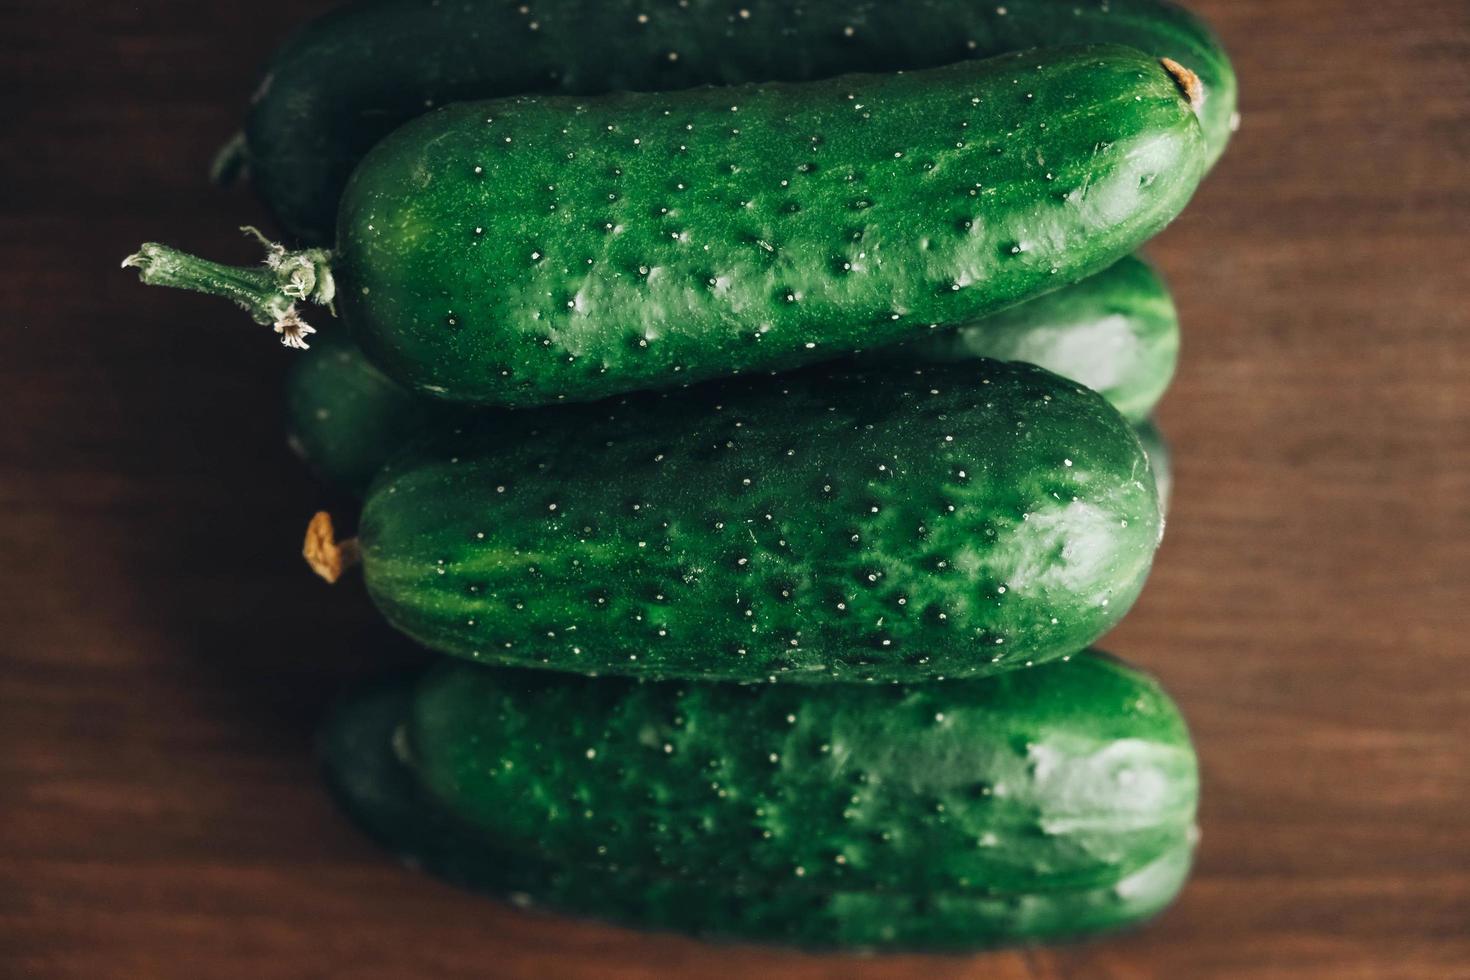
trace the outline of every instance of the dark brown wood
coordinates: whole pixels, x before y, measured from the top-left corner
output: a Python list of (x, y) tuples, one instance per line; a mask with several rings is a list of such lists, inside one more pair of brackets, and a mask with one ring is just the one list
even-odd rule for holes
[(0, 1), (0, 306), (5, 315), (0, 391), (0, 974), (31, 977), (494, 976), (621, 978), (668, 976), (1092, 978), (1441, 978), (1470, 976), (1470, 244), (1470, 8), (1461, 0), (1377, 4), (1339, 0), (1197, 0), (1231, 45), (1244, 85), (1244, 129), (1192, 207), (1151, 249), (1173, 282), (1188, 331), (1183, 368), (1161, 416), (1178, 454), (1177, 503), (1153, 581), (1135, 612), (1107, 645), (1162, 676), (1192, 720), (1204, 766), (1203, 842), (1196, 876), (1178, 905), (1145, 931), (1085, 946), (964, 959), (835, 959), (698, 943), (517, 912), (402, 870), (348, 827), (321, 792), (311, 757), (312, 725), (346, 681), (416, 656), (376, 624), (358, 589), (319, 584), (297, 558), (302, 527), (324, 497), (290, 459), (280, 437), (278, 385), (289, 354), (218, 302), (139, 286), (116, 263), (149, 236), (244, 262), (255, 249), (231, 230), (262, 215), (247, 194), (213, 192), (201, 178), (211, 152), (235, 127), (255, 64), (286, 31), (324, 3), (53, 0), (34, 4)]

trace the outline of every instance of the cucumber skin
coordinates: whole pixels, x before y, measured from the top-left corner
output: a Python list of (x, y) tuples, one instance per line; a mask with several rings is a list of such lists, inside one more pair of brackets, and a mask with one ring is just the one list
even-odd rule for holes
[(405, 858), (461, 885), (572, 913), (710, 937), (832, 948), (960, 950), (1071, 936), (1131, 925), (1157, 912), (1177, 893), (1190, 864), (1198, 780), (1194, 754), (1178, 711), (1154, 682), (1100, 654), (988, 680), (882, 688), (642, 684), (456, 665), (438, 668), (419, 684), (390, 687), (344, 704), (324, 729), (321, 745), (330, 786), (359, 824)]
[(408, 124), (376, 147), (353, 175), (340, 207), (336, 269), (343, 322), (382, 370), (417, 391), (454, 401), (515, 407), (583, 400), (758, 370), (783, 369), (913, 337), (937, 326), (958, 325), (1091, 275), (1129, 253), (1181, 211), (1202, 175), (1207, 145), (1177, 83), (1157, 62), (1129, 48), (1097, 47), (1037, 51), (910, 74), (846, 77), (798, 86), (760, 86), (580, 100), (538, 96), (448, 106)]
[(1173, 470), (1172, 451), (1168, 442), (1155, 421), (1151, 420), (1134, 427), (1154, 474), (1160, 510), (1162, 514), (1167, 514), (1172, 495), (1173, 483)]
[(455, 425), (467, 414), (457, 407), (417, 396), (378, 371), (340, 329), (324, 331), (302, 355), (293, 359), (286, 383), (286, 420), (289, 446), (323, 481), (360, 497), (387, 459), (417, 435), (433, 427)]
[(864, 355), (864, 362), (887, 367), (915, 363), (938, 363), (986, 358), (1032, 363), (1098, 391), (1131, 422), (1143, 424), (1167, 389), (1177, 365), (1180, 334), (1178, 316), (1167, 287), (1157, 273), (1144, 261), (1130, 255), (1090, 278), (956, 330)]
[[(946, 335), (862, 355), (859, 362), (865, 369), (980, 358), (1025, 360), (1098, 390), (1130, 420), (1145, 419), (1171, 379), (1178, 348), (1178, 321), (1165, 284), (1144, 261), (1129, 256), (1099, 274)], [(450, 426), (472, 417), (475, 411), (414, 395), (377, 370), (341, 330), (327, 330), (294, 361), (287, 383), (287, 421), (290, 444), (323, 480), (361, 497), (381, 466), (416, 433), (432, 425)]]
[(305, 26), (267, 62), (247, 119), (247, 159), (256, 189), (289, 232), (313, 244), (330, 241), (340, 195), (353, 169), (369, 149), (397, 127), (440, 104), (541, 91), (583, 96), (620, 90), (665, 91), (710, 84), (813, 80), (840, 74), (926, 68), (1035, 47), (1085, 43), (1120, 43), (1180, 62), (1198, 74), (1208, 94), (1200, 112), (1212, 162), (1225, 147), (1237, 101), (1234, 72), (1219, 41), (1202, 21), (1180, 7), (1151, 0), (1009, 0), (1005, 5), (939, 0), (897, 3), (806, 0), (798, 10), (784, 0), (753, 0), (736, 5), (694, 0), (676, 7), (625, 0), (543, 0), (524, 9), (500, 0), (441, 3), (424, 0), (381, 0), (347, 5)]
[(538, 413), (506, 413), (489, 426), (445, 433), (388, 464), (369, 492), (358, 531), (367, 589), (390, 623), (427, 647), (482, 662), (587, 673), (743, 681), (893, 681), (982, 676), (1059, 657), (1088, 645), (1119, 620), (1142, 589), (1162, 527), (1147, 459), (1127, 422), (1098, 395), (1033, 366), (979, 361), (880, 375), (826, 367), (775, 379), (750, 379)]
[[(288, 378), (288, 443), (321, 480), (361, 498), (382, 466), (430, 424), (460, 425), (473, 416), (414, 395), (381, 374), (350, 342), (334, 331), (312, 345), (311, 352), (295, 359), (295, 367)], [(1169, 446), (1152, 420), (1134, 426), (1156, 477), (1161, 514), (1167, 513), (1171, 478)]]

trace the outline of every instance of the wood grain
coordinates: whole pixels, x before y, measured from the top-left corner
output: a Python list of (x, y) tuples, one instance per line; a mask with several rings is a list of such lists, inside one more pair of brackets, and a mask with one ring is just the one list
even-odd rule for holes
[(1470, 602), (1470, 7), (1460, 0), (1373, 4), (1343, 0), (1197, 0), (1230, 44), (1243, 82), (1244, 129), (1192, 207), (1151, 249), (1173, 282), (1186, 325), (1185, 362), (1161, 417), (1178, 455), (1177, 505), (1150, 589), (1108, 646), (1160, 674), (1191, 717), (1204, 765), (1203, 844), (1196, 875), (1179, 904), (1145, 931), (1089, 945), (961, 959), (844, 959), (698, 943), (517, 912), (401, 870), (345, 825), (318, 787), (309, 748), (322, 707), (350, 679), (417, 656), (378, 628), (358, 590), (319, 588), (295, 557), (303, 520), (323, 499), (283, 448), (277, 396), (287, 354), (216, 301), (141, 287), (116, 262), (148, 236), (244, 262), (254, 249), (231, 229), (262, 215), (248, 195), (215, 193), (201, 179), (211, 151), (233, 130), (257, 60), (322, 2), (0, 3), (0, 305), (6, 313), (0, 392), (0, 974), (30, 977), (728, 977), (1245, 978), (1441, 978), (1470, 976)]

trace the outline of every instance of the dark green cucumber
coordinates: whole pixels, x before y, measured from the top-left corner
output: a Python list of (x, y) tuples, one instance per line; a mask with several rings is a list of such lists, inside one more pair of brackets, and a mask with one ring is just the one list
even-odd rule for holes
[(1088, 653), (1057, 664), (991, 679), (878, 688), (653, 684), (456, 666), (440, 667), (418, 686), (391, 688), (348, 703), (325, 728), (322, 744), (329, 780), (346, 807), (369, 831), (414, 863), (465, 885), (531, 904), (653, 928), (736, 939), (839, 948), (965, 949), (1083, 934), (1130, 925), (1161, 910), (1183, 883), (1192, 850), (1197, 790), (1196, 761), (1179, 711), (1153, 681), (1103, 655)]
[[(1163, 281), (1141, 260), (1129, 256), (1102, 273), (962, 329), (956, 334), (863, 355), (864, 368), (924, 360), (937, 361), (984, 357), (1025, 360), (1096, 388), (1129, 418), (1147, 412), (1166, 386), (1173, 369), (1179, 328)], [(301, 357), (287, 379), (287, 414), (291, 444), (316, 472), (329, 483), (361, 495), (378, 469), (424, 425), (447, 425), (471, 412), (415, 395), (388, 379), (339, 331), (329, 331)], [(993, 332), (984, 324), (995, 321)]]
[[(455, 401), (513, 406), (584, 400), (750, 371), (788, 368), (960, 324), (1091, 275), (1118, 260), (1163, 227), (1186, 203), (1202, 174), (1207, 146), (1184, 93), (1188, 75), (1126, 47), (1099, 46), (1038, 51), (910, 74), (844, 77), (822, 82), (576, 99), (536, 96), (452, 105), (410, 123), (377, 146), (357, 170), (341, 204), (336, 255), (329, 270), (317, 253), (275, 253), (267, 270), (229, 270), (153, 244), (130, 259), (147, 281), (231, 295), (289, 335), (301, 332), (293, 300), (331, 289), (355, 338), (384, 371), (414, 389)], [(289, 294), (279, 285), (282, 274), (300, 278)], [(242, 282), (259, 276), (253, 302)]]
[(290, 233), (310, 241), (330, 241), (339, 198), (353, 169), (372, 146), (400, 125), (443, 103), (543, 91), (582, 96), (621, 90), (664, 91), (700, 85), (812, 80), (847, 73), (918, 69), (1036, 47), (1083, 43), (1120, 43), (1182, 63), (1198, 74), (1206, 94), (1199, 111), (1212, 160), (1225, 147), (1237, 98), (1233, 71), (1219, 42), (1202, 22), (1178, 6), (1153, 0), (1009, 0), (1004, 4), (948, 0), (870, 2), (866, 0), (748, 0), (739, 4), (701, 0), (651, 5), (641, 0), (546, 0), (520, 5), (502, 0), (382, 0), (343, 7), (305, 27), (268, 61), (248, 118), (243, 153), (258, 191)]
[(288, 441), (294, 451), (326, 482), (361, 496), (387, 459), (417, 435), (434, 426), (455, 425), (467, 412), (455, 406), (417, 396), (378, 371), (342, 331), (324, 333), (303, 356), (295, 360), (286, 382), (286, 410)]
[(389, 464), (366, 498), (358, 540), (369, 593), (392, 624), (432, 649), (482, 661), (580, 672), (735, 680), (882, 681), (981, 676), (1066, 655), (1093, 641), (1121, 618), (1143, 586), (1162, 524), (1147, 460), (1129, 425), (1102, 397), (1034, 366), (981, 361), (879, 374), (829, 368), (537, 413), (504, 413), (491, 425), (445, 434)]
[(886, 366), (920, 362), (968, 361), (983, 357), (1032, 363), (1100, 392), (1130, 421), (1141, 423), (1147, 419), (1167, 388), (1176, 367), (1179, 345), (1179, 324), (1173, 301), (1162, 279), (1147, 263), (1130, 255), (1095, 276), (957, 330), (864, 355), (867, 363)]
[(1136, 427), (1136, 431), (1154, 473), (1160, 510), (1161, 513), (1167, 513), (1172, 493), (1173, 474), (1172, 455), (1168, 442), (1152, 419)]

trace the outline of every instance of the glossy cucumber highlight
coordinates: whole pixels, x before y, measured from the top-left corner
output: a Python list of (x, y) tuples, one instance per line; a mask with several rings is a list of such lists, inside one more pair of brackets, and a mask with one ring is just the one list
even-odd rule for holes
[(1143, 260), (1130, 256), (1088, 279), (958, 329), (865, 355), (864, 362), (887, 368), (912, 363), (961, 362), (984, 358), (1032, 363), (1098, 391), (1134, 424), (1142, 424), (1150, 415), (1173, 378), (1179, 351), (1179, 320), (1171, 297), (1161, 277)]
[(1171, 447), (1155, 421), (1149, 420), (1135, 428), (1155, 476), (1160, 512), (1167, 514), (1173, 491), (1173, 461)]

